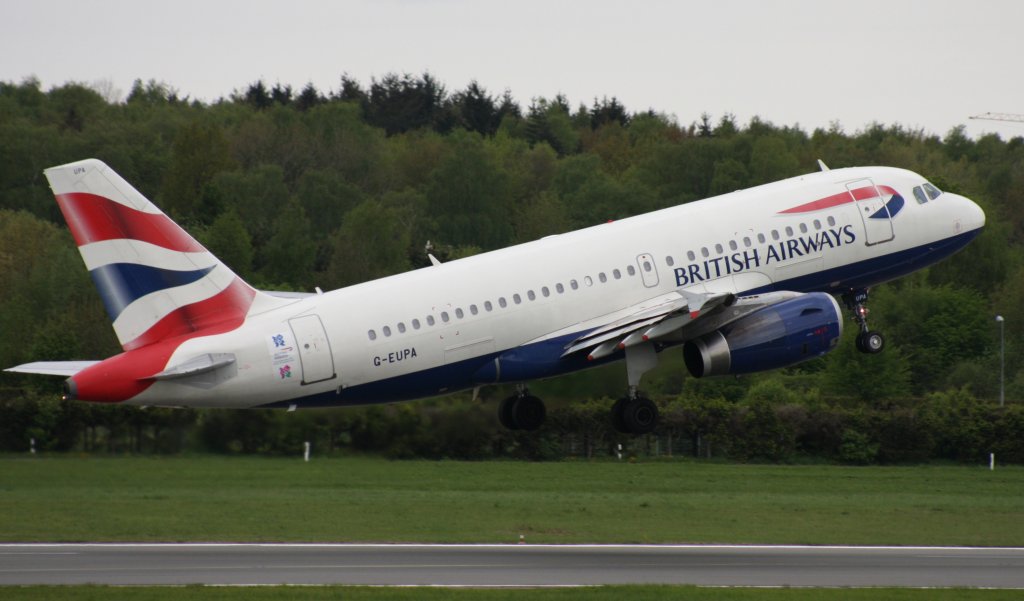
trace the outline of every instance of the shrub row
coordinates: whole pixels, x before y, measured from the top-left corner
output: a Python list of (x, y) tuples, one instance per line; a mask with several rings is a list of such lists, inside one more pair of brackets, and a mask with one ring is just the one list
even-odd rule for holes
[(991, 452), (1003, 463), (1024, 463), (1024, 405), (1002, 407), (979, 401), (964, 391), (950, 391), (883, 407), (782, 403), (759, 400), (736, 403), (720, 399), (660, 399), (662, 421), (655, 434), (645, 437), (623, 436), (613, 431), (607, 416), (613, 399), (599, 398), (552, 408), (543, 429), (532, 433), (505, 431), (497, 424), (492, 407), (458, 398), (407, 404), (288, 413), (268, 410), (184, 410), (95, 405), (54, 400), (29, 393), (0, 401), (0, 451), (26, 452), (34, 445), (39, 452), (168, 453), (195, 452), (283, 454), (299, 453), (308, 440), (316, 453), (360, 452), (378, 453), (395, 458), (450, 458), (461, 459), (516, 458), (551, 460), (575, 456), (589, 458), (613, 455), (687, 455), (743, 461), (787, 462), (806, 458), (852, 464), (899, 463), (945, 460), (969, 463), (986, 461)]

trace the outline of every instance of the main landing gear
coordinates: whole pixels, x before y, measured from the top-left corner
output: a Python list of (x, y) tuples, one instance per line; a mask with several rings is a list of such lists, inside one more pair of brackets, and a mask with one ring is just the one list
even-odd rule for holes
[(652, 432), (657, 425), (659, 417), (657, 406), (649, 399), (640, 395), (638, 388), (641, 376), (657, 365), (657, 355), (653, 343), (645, 343), (625, 348), (629, 390), (628, 395), (614, 402), (611, 411), (611, 418), (613, 426), (617, 432), (639, 435)]
[(611, 410), (611, 417), (613, 426), (619, 433), (646, 434), (654, 430), (658, 422), (659, 414), (657, 407), (650, 399), (638, 395), (636, 389), (631, 389), (630, 396), (621, 398), (614, 403)]
[(546, 410), (543, 401), (539, 398), (528, 394), (528, 390), (522, 385), (518, 385), (516, 394), (503, 400), (500, 404), (498, 414), (500, 423), (508, 430), (516, 430), (533, 431), (538, 429), (542, 424), (546, 416)]
[[(625, 348), (629, 390), (628, 394), (614, 403), (611, 410), (611, 422), (616, 431), (622, 433), (640, 435), (652, 432), (658, 424), (659, 416), (658, 408), (653, 401), (641, 395), (638, 391), (639, 382), (642, 375), (657, 365), (657, 354), (653, 343), (643, 343)], [(537, 397), (530, 395), (525, 385), (519, 384), (515, 394), (503, 400), (499, 406), (498, 415), (499, 421), (507, 430), (536, 431), (542, 424), (547, 414), (543, 401)]]
[(868, 295), (868, 289), (860, 289), (844, 293), (842, 298), (847, 307), (853, 311), (853, 316), (858, 325), (860, 331), (856, 338), (856, 347), (861, 353), (875, 354), (881, 352), (884, 347), (884, 338), (881, 333), (869, 329), (867, 322), (868, 310), (866, 306)]

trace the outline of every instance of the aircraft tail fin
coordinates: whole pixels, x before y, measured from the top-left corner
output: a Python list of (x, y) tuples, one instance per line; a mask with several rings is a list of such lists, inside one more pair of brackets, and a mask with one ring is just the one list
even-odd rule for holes
[(260, 293), (246, 283), (112, 169), (99, 160), (87, 159), (45, 170), (45, 174), (111, 320), (119, 342), (126, 351), (198, 331), (221, 332), (237, 328), (256, 306), (285, 302)]

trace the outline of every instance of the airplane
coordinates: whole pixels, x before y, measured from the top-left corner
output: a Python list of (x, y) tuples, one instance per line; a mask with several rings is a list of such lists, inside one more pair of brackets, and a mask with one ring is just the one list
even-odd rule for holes
[(822, 161), (816, 172), (444, 263), (431, 256), (431, 266), (329, 292), (278, 294), (254, 289), (103, 162), (89, 159), (47, 169), (45, 174), (108, 313), (123, 352), (101, 361), (43, 361), (19, 365), (6, 371), (65, 376), (66, 399), (147, 406), (254, 408), (300, 408), (397, 402), (473, 389), (493, 384), (515, 384), (515, 393), (499, 403), (498, 419), (505, 428), (530, 431), (541, 427), (547, 411), (542, 400), (530, 394), (527, 383), (624, 359), (628, 392), (613, 405), (610, 418), (617, 431), (642, 435), (657, 425), (658, 407), (640, 392), (641, 377), (658, 364), (659, 353), (680, 348), (686, 368), (694, 377), (747, 373), (783, 367), (824, 355), (836, 346), (843, 329), (842, 300), (859, 328), (856, 347), (873, 354), (885, 347), (882, 335), (867, 326), (868, 289), (930, 265), (966, 246), (986, 223), (983, 209), (966, 197), (942, 191), (915, 172), (889, 167), (828, 168)]

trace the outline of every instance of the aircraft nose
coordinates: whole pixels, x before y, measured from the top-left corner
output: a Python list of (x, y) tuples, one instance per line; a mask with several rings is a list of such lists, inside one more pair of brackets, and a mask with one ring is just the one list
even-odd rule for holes
[(963, 196), (958, 196), (958, 200), (963, 207), (958, 212), (957, 224), (958, 230), (965, 232), (979, 230), (984, 227), (986, 221), (986, 217), (982, 208), (975, 202)]

